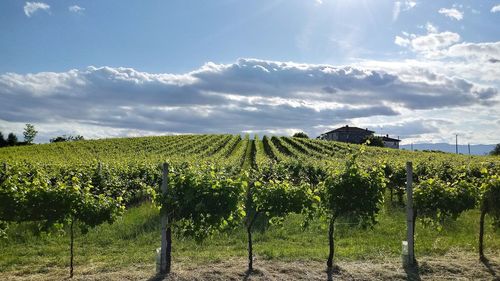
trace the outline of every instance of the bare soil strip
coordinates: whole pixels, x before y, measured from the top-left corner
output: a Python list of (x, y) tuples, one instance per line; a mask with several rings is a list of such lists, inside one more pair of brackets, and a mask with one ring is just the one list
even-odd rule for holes
[[(187, 262), (174, 263), (173, 273), (168, 276), (156, 276), (153, 264), (138, 264), (125, 268), (113, 269), (101, 264), (82, 266), (77, 266), (73, 280), (163, 280), (167, 281), (216, 280), (328, 280), (329, 276), (333, 280), (500, 280), (500, 256), (491, 257), (487, 262), (480, 262), (476, 256), (469, 253), (452, 253), (439, 257), (420, 257), (418, 266), (413, 269), (402, 268), (400, 259), (352, 261), (339, 262), (334, 272), (329, 275), (326, 271), (324, 262), (312, 261), (273, 261), (256, 259), (255, 264), (256, 270), (250, 274), (245, 271), (246, 259), (235, 259), (214, 263), (191, 265)], [(68, 269), (57, 267), (40, 269), (35, 271), (31, 268), (20, 268), (15, 271), (0, 273), (0, 280), (59, 280), (68, 279)]]

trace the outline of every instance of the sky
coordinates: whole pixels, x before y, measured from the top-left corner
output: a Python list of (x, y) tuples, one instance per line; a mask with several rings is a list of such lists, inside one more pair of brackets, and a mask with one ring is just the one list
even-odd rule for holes
[(26, 123), (34, 124), (39, 132), (36, 141), (43, 142), (60, 135), (80, 135), (90, 138), (196, 133), (236, 133), (289, 135), (302, 130), (312, 137), (347, 124), (371, 129), (380, 134), (401, 138), (403, 143), (454, 143), (456, 133), (462, 143), (492, 144), (500, 141), (500, 0), (467, 1), (365, 0), (261, 0), (247, 1), (225, 0), (203, 1), (182, 0), (162, 1), (97, 0), (39, 1), (1, 0), (0, 5), (0, 132), (15, 132), (20, 138)]

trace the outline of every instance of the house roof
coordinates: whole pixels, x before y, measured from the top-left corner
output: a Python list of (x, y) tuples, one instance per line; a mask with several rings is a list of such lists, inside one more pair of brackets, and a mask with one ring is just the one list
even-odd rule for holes
[(373, 134), (375, 132), (367, 129), (364, 129), (356, 127), (351, 127), (347, 125), (342, 127), (341, 127), (325, 133), (324, 134), (332, 133), (337, 132), (359, 132), (357, 133), (361, 132)]
[(401, 140), (388, 137), (389, 136), (382, 136), (382, 140), (385, 141), (395, 141), (400, 142)]

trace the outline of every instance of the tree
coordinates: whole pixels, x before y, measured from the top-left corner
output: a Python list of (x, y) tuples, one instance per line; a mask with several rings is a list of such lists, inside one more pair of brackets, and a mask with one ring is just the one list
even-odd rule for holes
[(74, 136), (70, 136), (69, 139), (73, 141), (76, 141), (85, 140), (83, 136), (81, 135), (78, 135)]
[(14, 146), (18, 144), (18, 140), (17, 136), (13, 133), (9, 133), (8, 137), (7, 138), (7, 145), (10, 146)]
[(0, 147), (2, 147), (7, 146), (7, 142), (4, 137), (2, 133), (0, 131)]
[(63, 135), (61, 136), (60, 136), (53, 138), (49, 140), (52, 143), (62, 142), (73, 141), (77, 141), (84, 140), (84, 137), (80, 135), (72, 136), (73, 135), (65, 136), (67, 135)]
[(28, 144), (31, 144), (34, 140), (38, 132), (37, 130), (36, 132), (34, 125), (27, 123), (23, 133), (25, 142)]
[(496, 145), (494, 149), (490, 152), (490, 155), (498, 155), (496, 156), (500, 155), (500, 143)]
[(68, 139), (64, 134), (63, 136), (59, 136), (54, 138), (52, 138), (49, 140), (51, 143), (64, 142), (68, 141)]
[(366, 143), (369, 146), (385, 147), (384, 143), (381, 137), (374, 136), (370, 136), (363, 139), (362, 143)]
[(303, 132), (298, 132), (292, 135), (294, 136), (291, 137), (302, 138), (309, 138), (307, 134)]

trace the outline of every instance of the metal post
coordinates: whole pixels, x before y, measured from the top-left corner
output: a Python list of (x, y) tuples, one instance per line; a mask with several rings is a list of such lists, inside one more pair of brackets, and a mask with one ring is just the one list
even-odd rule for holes
[[(161, 221), (161, 252), (160, 269), (160, 273), (163, 274), (167, 273), (167, 227), (168, 221), (167, 214), (162, 206)], [(167, 193), (168, 185), (168, 163), (163, 163), (162, 168), (162, 181), (161, 190), (163, 196)]]
[(407, 180), (406, 190), (407, 194), (407, 232), (408, 252), (408, 256), (407, 265), (413, 265), (414, 261), (414, 225), (413, 218), (414, 220), (413, 199), (413, 177), (412, 162), (406, 162)]
[(458, 134), (456, 134), (456, 154), (458, 154)]

